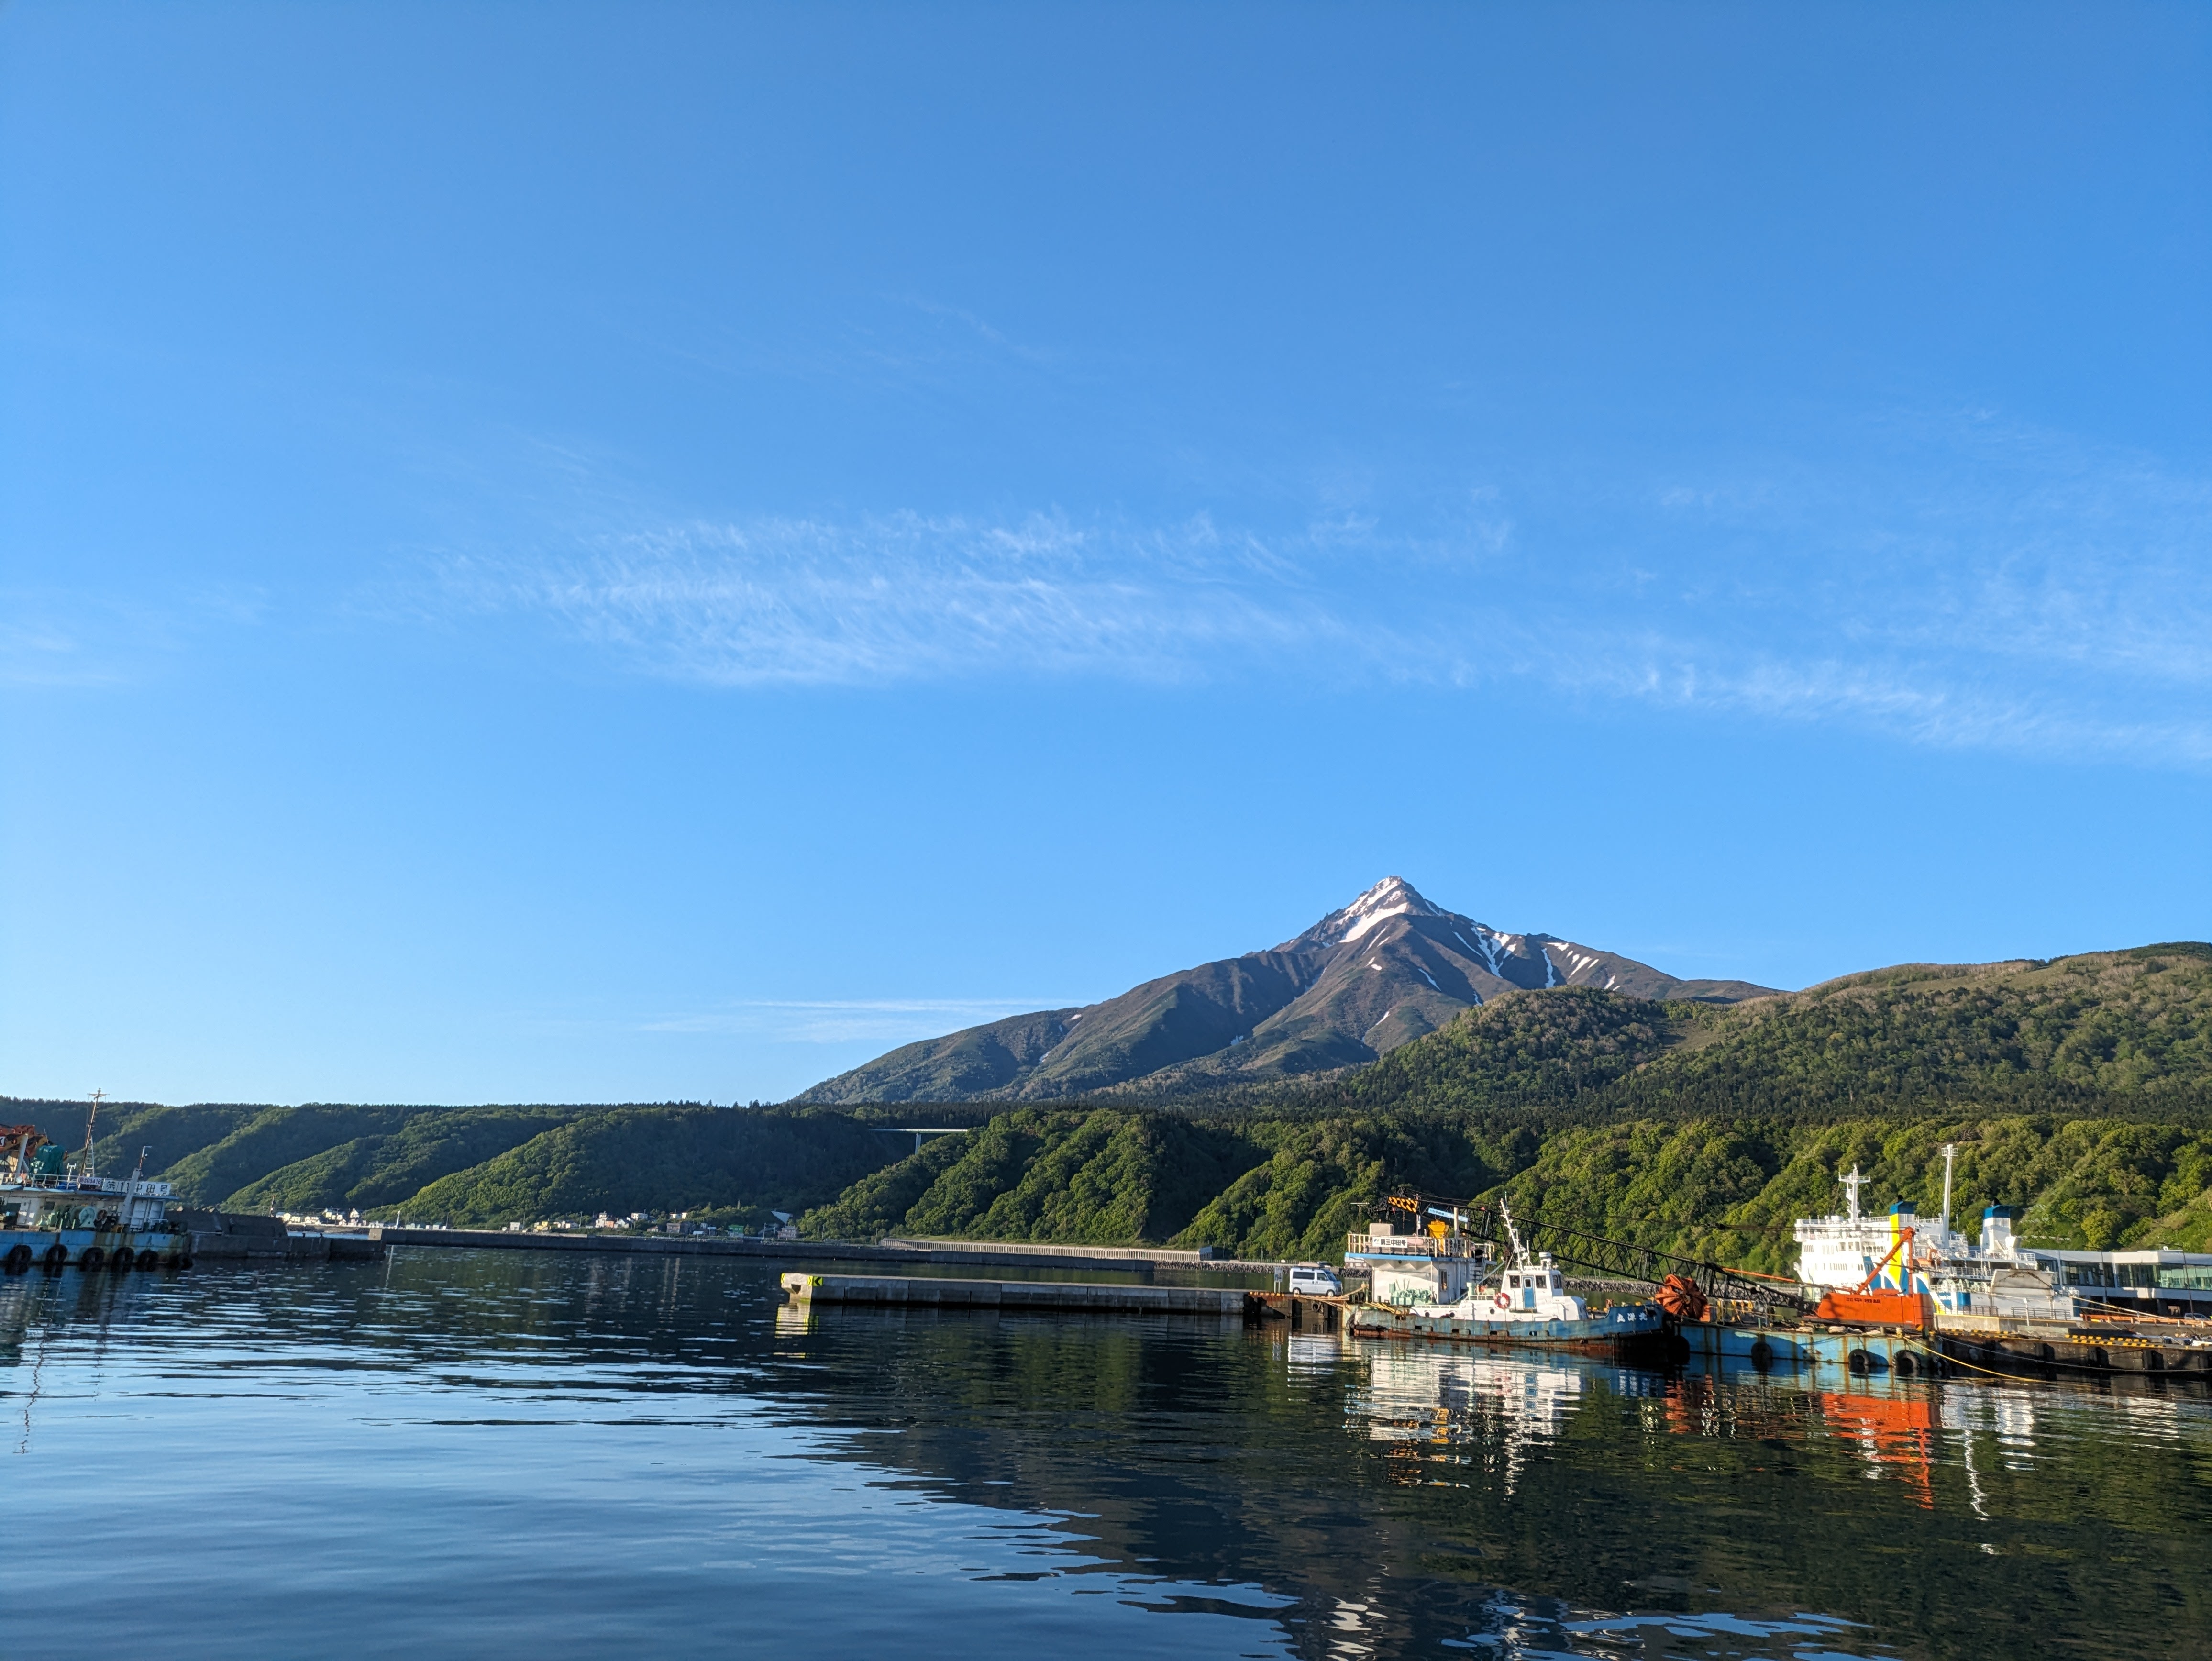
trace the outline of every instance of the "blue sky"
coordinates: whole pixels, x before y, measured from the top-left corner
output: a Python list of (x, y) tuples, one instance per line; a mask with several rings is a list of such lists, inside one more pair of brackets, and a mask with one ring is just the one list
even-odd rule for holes
[(899, 1042), (1281, 940), (1387, 873), (1494, 927), (1565, 934), (1669, 969), (1792, 986), (1895, 960), (1995, 958), (2212, 935), (2212, 20), (2201, 6), (68, 6), (15, 0), (0, 35), (0, 1091), (180, 1099), (775, 1099)]

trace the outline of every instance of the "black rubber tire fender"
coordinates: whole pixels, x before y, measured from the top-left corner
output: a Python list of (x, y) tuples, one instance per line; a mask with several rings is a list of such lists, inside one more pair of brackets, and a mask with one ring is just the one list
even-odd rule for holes
[(137, 1257), (136, 1267), (142, 1271), (152, 1271), (161, 1267), (161, 1260), (157, 1253), (150, 1248), (141, 1250)]
[(19, 1241), (9, 1250), (3, 1260), (0, 1260), (0, 1269), (9, 1275), (21, 1275), (31, 1267), (33, 1255), (28, 1244)]
[(64, 1266), (69, 1260), (68, 1248), (63, 1242), (57, 1240), (48, 1247), (43, 1256), (43, 1261), (46, 1267), (57, 1269)]
[(1753, 1367), (1763, 1373), (1771, 1369), (1775, 1358), (1772, 1346), (1763, 1337), (1754, 1341), (1750, 1348), (1748, 1357)]
[(98, 1272), (106, 1266), (106, 1254), (104, 1248), (94, 1244), (87, 1248), (81, 1253), (77, 1260), (79, 1266), (87, 1272)]

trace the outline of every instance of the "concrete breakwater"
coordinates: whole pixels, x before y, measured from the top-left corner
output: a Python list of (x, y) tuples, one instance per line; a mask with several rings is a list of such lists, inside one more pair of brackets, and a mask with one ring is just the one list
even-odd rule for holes
[(1278, 1264), (1206, 1258), (1190, 1250), (888, 1238), (878, 1244), (825, 1240), (778, 1240), (707, 1236), (419, 1228), (371, 1224), (367, 1238), (386, 1244), (743, 1257), (752, 1260), (893, 1265), (916, 1264), (1148, 1271), (1158, 1267), (1231, 1272), (1272, 1272)]
[(1158, 1315), (1190, 1315), (1243, 1322), (1249, 1313), (1250, 1294), (1236, 1289), (1138, 1285), (804, 1274), (793, 1273), (781, 1277), (786, 1296), (800, 1304)]
[(280, 1218), (199, 1210), (187, 1212), (182, 1220), (190, 1244), (187, 1249), (194, 1264), (287, 1261), (352, 1261), (380, 1259), (386, 1253), (384, 1244), (362, 1235), (291, 1230)]

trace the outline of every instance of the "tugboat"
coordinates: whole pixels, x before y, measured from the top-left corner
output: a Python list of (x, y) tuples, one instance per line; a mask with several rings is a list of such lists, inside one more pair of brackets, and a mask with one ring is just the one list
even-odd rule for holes
[(1564, 1276), (1550, 1253), (1529, 1253), (1505, 1203), (1499, 1209), (1512, 1254), (1499, 1269), (1495, 1290), (1486, 1279), (1471, 1285), (1455, 1303), (1401, 1305), (1387, 1303), (1353, 1304), (1346, 1309), (1346, 1331), (1356, 1335), (1560, 1349), (1623, 1360), (1644, 1353), (1662, 1358), (1668, 1348), (1668, 1317), (1657, 1303), (1617, 1305), (1593, 1316), (1582, 1299), (1567, 1293)]
[(137, 1170), (128, 1178), (101, 1177), (95, 1170), (93, 1149), (94, 1123), (103, 1092), (94, 1092), (82, 1152), (74, 1159), (33, 1125), (0, 1126), (0, 1271), (18, 1275), (37, 1264), (53, 1270), (67, 1266), (113, 1272), (190, 1268), (190, 1236), (179, 1229), (170, 1214), (172, 1185), (143, 1177), (146, 1151), (142, 1149)]

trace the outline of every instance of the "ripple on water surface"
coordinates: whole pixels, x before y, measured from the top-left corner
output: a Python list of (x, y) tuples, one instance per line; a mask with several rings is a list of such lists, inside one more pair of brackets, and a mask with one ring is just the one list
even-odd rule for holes
[(104, 1647), (184, 1658), (323, 1646), (350, 1653), (534, 1657), (651, 1646), (736, 1654), (1343, 1656), (1970, 1656), (2205, 1654), (2212, 1421), (2202, 1398), (2005, 1384), (1875, 1384), (1830, 1393), (1750, 1375), (1718, 1378), (1173, 1322), (781, 1310), (773, 1274), (740, 1262), (412, 1250), (383, 1264), (126, 1278), (35, 1274), (0, 1283), (0, 1360), (12, 1459), (9, 1658), (79, 1657), (93, 1617)]

